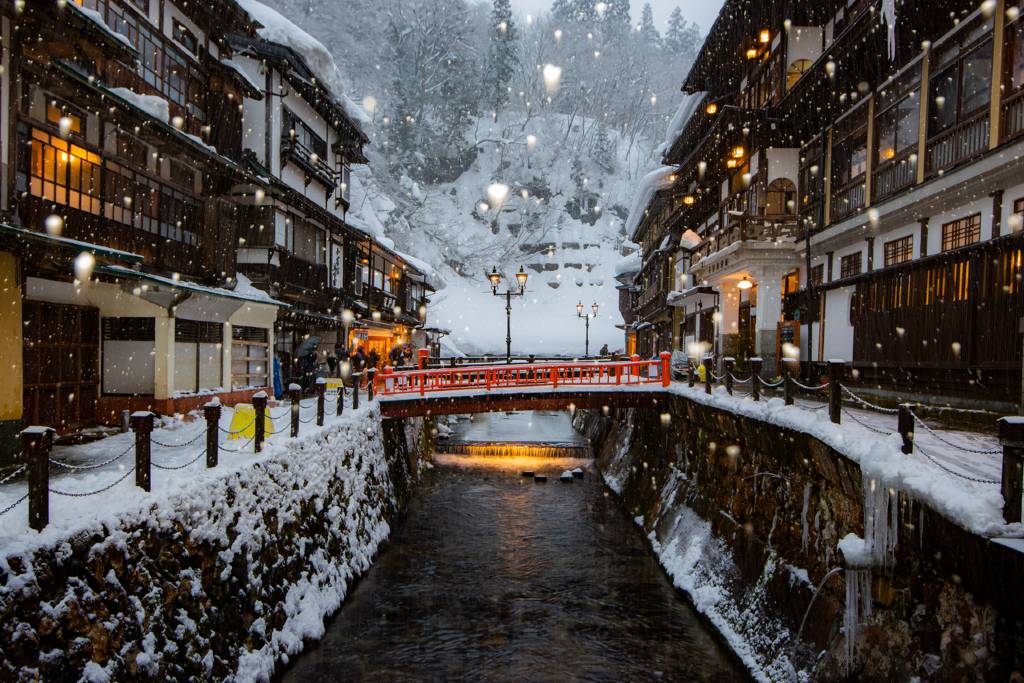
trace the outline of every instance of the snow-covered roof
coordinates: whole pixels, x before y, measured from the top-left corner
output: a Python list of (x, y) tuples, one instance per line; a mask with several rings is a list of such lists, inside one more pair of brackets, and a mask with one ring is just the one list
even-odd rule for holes
[(301, 56), (320, 82), (338, 101), (347, 115), (360, 125), (367, 126), (373, 123), (364, 110), (349, 99), (346, 94), (347, 84), (330, 51), (321, 43), (278, 12), (257, 0), (238, 0), (241, 7), (257, 22), (263, 26), (256, 31), (258, 35), (267, 41), (286, 46)]
[(679, 246), (686, 249), (692, 250), (699, 246), (703, 240), (697, 233), (690, 229), (686, 229), (681, 236)]
[(706, 96), (706, 92), (701, 91), (692, 93), (685, 93), (679, 106), (668, 126), (665, 140), (661, 149), (662, 154), (668, 154), (674, 144), (695, 112)]
[(396, 254), (414, 268), (428, 278), (434, 278), (437, 274), (433, 266), (419, 258), (396, 250)]
[(661, 166), (647, 174), (639, 181), (635, 197), (625, 224), (626, 234), (633, 240), (637, 229), (641, 223), (647, 208), (657, 191), (670, 187), (673, 181), (672, 177), (676, 170), (675, 166)]
[(642, 263), (641, 253), (638, 250), (622, 258), (615, 264), (614, 275), (618, 277), (623, 275), (632, 274), (640, 271)]

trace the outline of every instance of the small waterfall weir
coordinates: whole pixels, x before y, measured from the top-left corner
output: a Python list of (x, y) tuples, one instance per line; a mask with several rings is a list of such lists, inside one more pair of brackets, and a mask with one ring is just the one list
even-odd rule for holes
[(468, 441), (454, 440), (440, 443), (435, 446), (435, 451), (440, 454), (482, 457), (533, 458), (561, 458), (588, 459), (592, 457), (589, 444), (569, 442), (509, 441)]

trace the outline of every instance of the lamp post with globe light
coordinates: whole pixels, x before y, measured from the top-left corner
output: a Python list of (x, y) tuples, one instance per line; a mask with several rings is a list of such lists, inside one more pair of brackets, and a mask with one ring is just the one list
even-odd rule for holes
[(585, 357), (589, 357), (589, 328), (590, 320), (597, 317), (599, 308), (596, 302), (593, 303), (591, 308), (593, 312), (588, 312), (584, 315), (584, 306), (581, 300), (576, 306), (577, 314), (579, 318), (583, 318), (585, 321)]
[(487, 276), (491, 284), (492, 290), (492, 294), (496, 296), (504, 296), (506, 300), (506, 309), (507, 326), (506, 345), (507, 349), (506, 356), (506, 363), (511, 364), (511, 296), (522, 296), (525, 292), (526, 284), (528, 277), (522, 266), (514, 276), (518, 284), (518, 289), (513, 290), (511, 286), (507, 287), (504, 293), (498, 293), (498, 287), (502, 281), (502, 276), (494, 266), (491, 271)]

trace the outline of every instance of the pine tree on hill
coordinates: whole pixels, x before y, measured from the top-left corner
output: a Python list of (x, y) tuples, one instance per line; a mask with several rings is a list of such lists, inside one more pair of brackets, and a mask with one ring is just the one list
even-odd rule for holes
[(488, 65), (485, 77), (487, 81), (486, 86), (490, 95), (491, 103), (495, 111), (501, 111), (509, 100), (509, 85), (518, 65), (518, 34), (513, 18), (509, 0), (494, 0), (493, 4)]
[(696, 57), (702, 43), (700, 29), (696, 24), (688, 22), (683, 18), (680, 8), (676, 6), (669, 17), (668, 26), (664, 39), (664, 49), (669, 52), (691, 63)]
[(646, 44), (654, 46), (661, 46), (663, 40), (654, 24), (652, 9), (650, 3), (645, 3), (642, 9), (642, 13), (640, 25), (640, 32), (643, 39)]

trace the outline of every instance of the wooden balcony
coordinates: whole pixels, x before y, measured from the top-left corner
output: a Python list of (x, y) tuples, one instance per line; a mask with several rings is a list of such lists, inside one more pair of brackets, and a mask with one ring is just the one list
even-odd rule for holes
[(841, 220), (860, 211), (865, 207), (866, 191), (865, 176), (862, 174), (852, 181), (832, 192), (830, 211), (831, 222)]
[(313, 151), (296, 141), (291, 139), (287, 134), (283, 134), (281, 140), (281, 152), (282, 160), (293, 163), (304, 171), (308, 177), (318, 181), (326, 188), (328, 195), (332, 195), (336, 184), (335, 180), (336, 176), (326, 159), (314, 154)]
[(913, 185), (916, 179), (917, 167), (916, 161), (917, 145), (915, 144), (904, 150), (891, 159), (881, 162), (872, 173), (872, 201), (877, 202), (885, 199)]
[(709, 230), (703, 242), (695, 250), (692, 263), (696, 265), (701, 261), (737, 243), (772, 243), (790, 239), (795, 240), (798, 236), (798, 219), (791, 215), (744, 217), (715, 231)]
[(328, 271), (326, 265), (311, 263), (289, 252), (282, 251), (278, 253), (279, 263), (271, 278), (275, 283), (282, 287), (295, 288), (304, 290), (315, 295), (323, 293), (328, 288)]
[(1016, 138), (1024, 132), (1024, 89), (1012, 94), (1005, 98), (1001, 106), (1002, 137), (1001, 142), (1005, 142)]
[(929, 140), (926, 146), (927, 174), (932, 176), (950, 169), (987, 151), (989, 143), (989, 119), (988, 110), (986, 109), (978, 114), (940, 133)]

